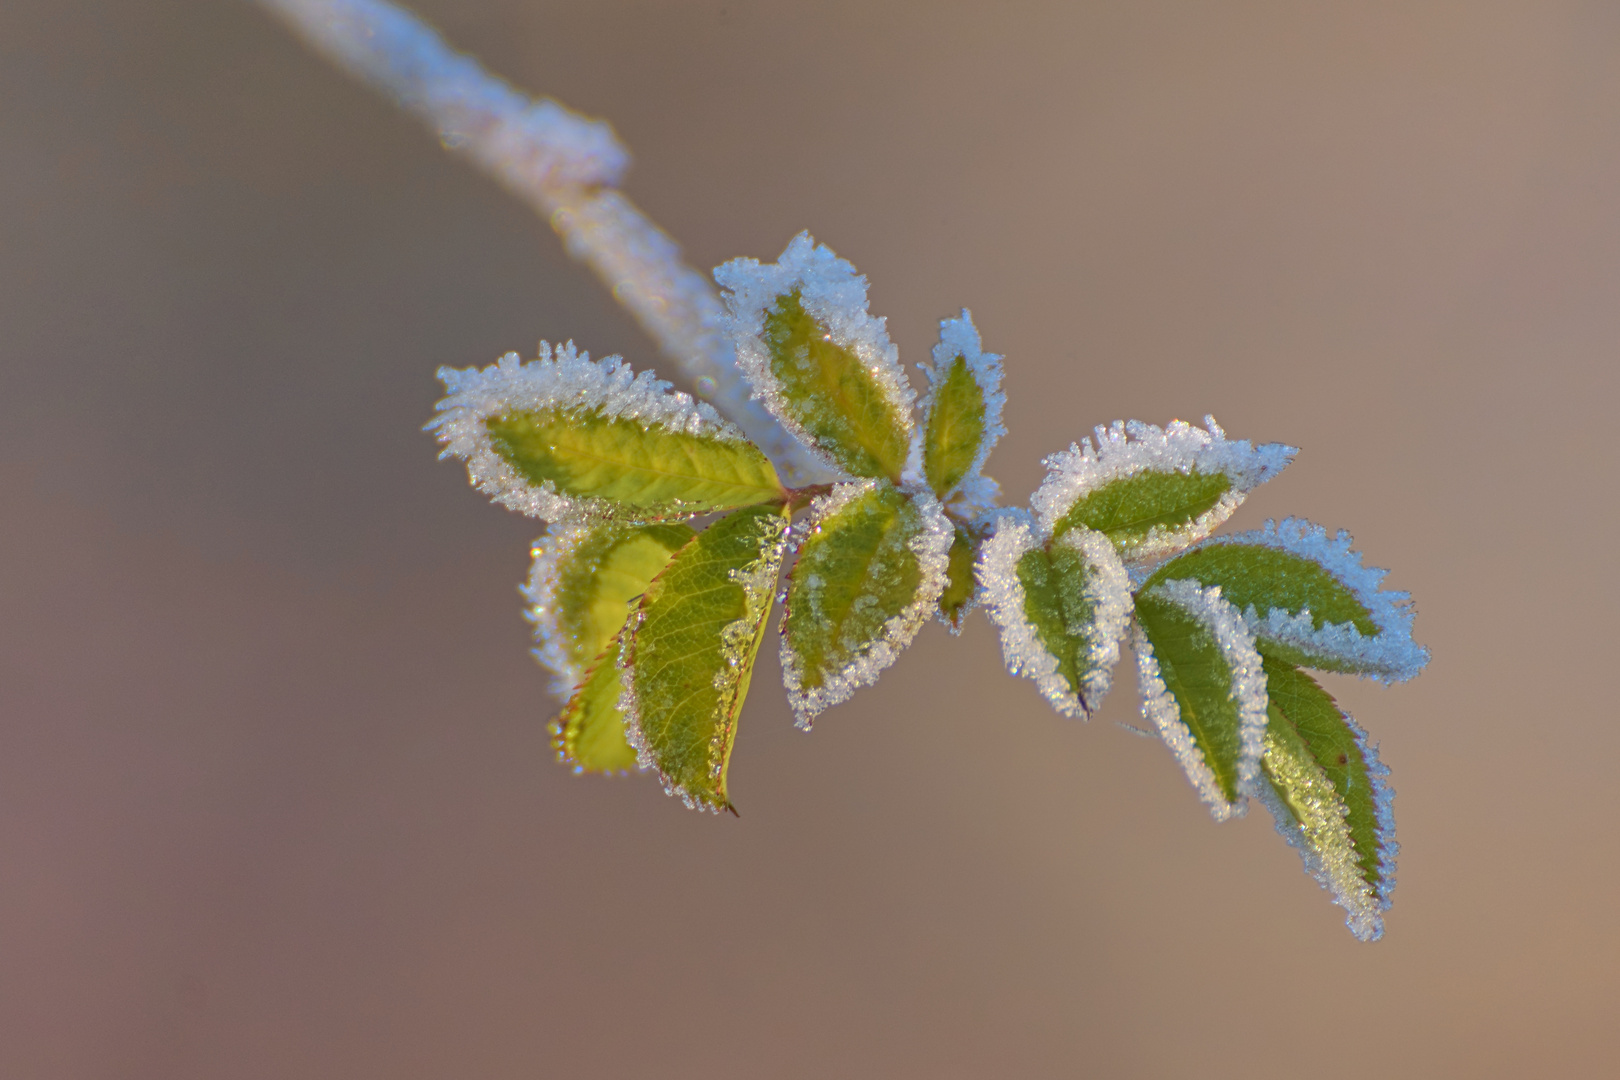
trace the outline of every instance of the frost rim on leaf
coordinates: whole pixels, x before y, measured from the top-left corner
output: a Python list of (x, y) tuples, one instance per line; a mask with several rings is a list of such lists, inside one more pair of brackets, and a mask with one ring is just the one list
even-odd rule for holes
[(535, 644), (530, 653), (553, 674), (551, 692), (565, 699), (584, 681), (584, 674), (572, 660), (557, 614), (557, 591), (560, 586), (564, 562), (577, 551), (580, 544), (593, 530), (588, 526), (577, 524), (563, 524), (551, 527), (547, 533), (536, 539), (531, 547), (532, 562), (528, 581), (519, 588), (527, 603), (524, 616), (533, 625)]
[[(799, 729), (811, 731), (815, 717), (828, 708), (848, 700), (859, 688), (874, 684), (884, 670), (894, 663), (935, 611), (948, 579), (949, 551), (955, 536), (955, 526), (946, 518), (937, 499), (925, 485), (900, 487), (918, 513), (923, 530), (908, 545), (918, 561), (920, 578), (917, 590), (908, 606), (886, 620), (878, 635), (847, 668), (827, 677), (821, 686), (806, 690), (802, 687), (803, 667), (801, 659), (791, 645), (784, 611), (780, 625), (779, 650), (784, 686)], [(866, 479), (837, 485), (831, 491), (812, 500), (807, 516), (793, 526), (797, 546), (823, 523), (886, 482), (875, 479)]]
[[(743, 587), (745, 602), (744, 614), (721, 629), (721, 639), (726, 662), (714, 676), (714, 686), (728, 702), (727, 693), (736, 694), (751, 671), (753, 635), (767, 617), (787, 540), (786, 522), (779, 516), (762, 516), (759, 523), (760, 550), (758, 556), (746, 566), (730, 570), (730, 579)], [(633, 642), (645, 618), (645, 609), (638, 606), (629, 618), (615, 662), (620, 674), (622, 693), (617, 705), (625, 718), (625, 735), (628, 743), (637, 753), (637, 769), (656, 773), (666, 794), (679, 799), (686, 808), (720, 814), (730, 807), (689, 792), (661, 769), (642, 729), (640, 712), (634, 684)], [(716, 723), (710, 742), (709, 776), (716, 781), (726, 767), (725, 742), (739, 715), (733, 707), (729, 716)]]
[(967, 472), (952, 493), (951, 504), (961, 506), (966, 516), (994, 507), (1000, 486), (981, 472), (993, 448), (1006, 431), (1003, 421), (1006, 395), (1002, 388), (1004, 355), (983, 352), (980, 336), (968, 309), (962, 308), (960, 316), (940, 321), (940, 342), (933, 346), (930, 361), (916, 365), (926, 375), (929, 385), (919, 403), (922, 421), (918, 427), (908, 467), (921, 475), (921, 435), (928, 430), (939, 384), (957, 355), (963, 357), (971, 374), (983, 395), (985, 405), (984, 430), (979, 448)]
[(607, 501), (563, 495), (548, 479), (537, 487), (511, 467), (494, 449), (485, 421), (509, 411), (550, 410), (589, 410), (605, 417), (635, 420), (646, 426), (727, 442), (748, 442), (743, 433), (706, 403), (698, 401), (646, 370), (637, 375), (619, 355), (592, 362), (588, 353), (577, 351), (572, 341), (554, 348), (542, 340), (537, 360), (524, 363), (515, 351), (504, 354), (496, 364), (480, 369), (439, 368), (437, 374), (448, 393), (436, 406), (437, 414), (426, 426), (444, 447), (439, 458), (456, 456), (466, 460), (470, 481), (493, 501), (524, 514), (550, 522), (621, 516), (623, 511)]
[(1235, 802), (1227, 803), (1216, 778), (1181, 715), (1179, 705), (1166, 686), (1150, 641), (1138, 622), (1132, 642), (1137, 656), (1143, 716), (1154, 725), (1217, 822), (1241, 816), (1246, 812), (1246, 796), (1256, 795), (1260, 786), (1260, 766), (1268, 720), (1266, 676), (1252, 635), (1235, 607), (1223, 599), (1219, 585), (1203, 589), (1193, 580), (1174, 580), (1155, 587), (1148, 595), (1165, 598), (1183, 609), (1210, 632), (1233, 677), (1230, 696), (1239, 708), (1240, 751)]
[(1112, 686), (1112, 668), (1119, 658), (1119, 645), (1127, 630), (1131, 608), (1128, 577), (1111, 543), (1102, 535), (1083, 528), (1074, 529), (1061, 540), (1080, 553), (1091, 573), (1083, 592), (1094, 606), (1091, 626), (1079, 632), (1088, 644), (1087, 668), (1083, 677), (1084, 700), (1059, 671), (1060, 662), (1044, 645), (1026, 613), (1026, 594), (1016, 570), (1025, 553), (1045, 545), (1045, 536), (1029, 513), (1017, 509), (1000, 511), (991, 518), (994, 530), (981, 546), (974, 577), (988, 615), (998, 628), (1005, 665), (1010, 674), (1029, 677), (1052, 708), (1062, 716), (1084, 718), (1100, 704)]
[[(1299, 853), (1306, 872), (1333, 896), (1334, 902), (1346, 910), (1346, 925), (1357, 939), (1366, 943), (1380, 939), (1384, 933), (1383, 914), (1391, 908), (1399, 843), (1394, 839), (1395, 829), (1392, 804), (1395, 793), (1387, 781), (1390, 770), (1380, 761), (1376, 747), (1348, 712), (1339, 709), (1360, 750), (1373, 791), (1377, 830), (1379, 884), (1376, 888), (1363, 877), (1350, 840), (1343, 803), (1334, 791), (1338, 829), (1344, 835), (1335, 837), (1340, 855), (1330, 862), (1309, 842), (1301, 823), (1268, 783), (1259, 785), (1258, 796), (1273, 815), (1276, 832)], [(1322, 783), (1332, 786), (1323, 776)]]
[(1206, 416), (1203, 431), (1177, 419), (1164, 428), (1134, 420), (1095, 427), (1093, 436), (1043, 460), (1049, 473), (1030, 501), (1045, 532), (1050, 533), (1080, 498), (1111, 482), (1151, 470), (1222, 472), (1232, 485), (1214, 506), (1187, 525), (1171, 528), (1156, 525), (1142, 541), (1123, 553), (1128, 563), (1143, 563), (1162, 559), (1203, 538), (1230, 517), (1250, 491), (1277, 475), (1297, 455), (1297, 448), (1278, 443), (1253, 445), (1247, 440), (1229, 440), (1212, 416)]
[(771, 367), (771, 356), (763, 341), (765, 317), (780, 297), (798, 289), (805, 312), (828, 329), (832, 343), (851, 352), (859, 359), (894, 408), (897, 417), (912, 445), (905, 472), (921, 471), (911, 406), (916, 397), (899, 364), (897, 347), (890, 341), (885, 320), (868, 312), (867, 281), (854, 267), (804, 231), (795, 236), (775, 263), (763, 264), (752, 258), (736, 258), (713, 270), (726, 308), (724, 326), (735, 346), (738, 366), (772, 415), (817, 461), (840, 477), (847, 475), (794, 418)]
[(1364, 565), (1348, 531), (1341, 530), (1331, 538), (1324, 527), (1300, 518), (1290, 517), (1278, 522), (1269, 520), (1258, 530), (1210, 538), (1204, 545), (1247, 544), (1283, 551), (1315, 562), (1348, 589), (1369, 614), (1379, 633), (1370, 637), (1362, 635), (1353, 623), (1325, 624), (1318, 630), (1310, 611), (1290, 612), (1276, 607), (1261, 615), (1251, 603), (1242, 615), (1253, 633), (1344, 664), (1354, 672), (1387, 684), (1409, 680), (1421, 672), (1429, 660), (1429, 651), (1412, 639), (1415, 612), (1409, 592), (1379, 589), (1387, 570)]

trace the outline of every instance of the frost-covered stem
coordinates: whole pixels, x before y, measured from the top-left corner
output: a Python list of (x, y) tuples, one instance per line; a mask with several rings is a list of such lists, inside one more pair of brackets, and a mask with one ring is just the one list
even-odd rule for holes
[(570, 254), (590, 266), (697, 388), (775, 460), (789, 482), (821, 476), (804, 451), (753, 398), (736, 364), (733, 346), (721, 329), (722, 308), (710, 281), (682, 261), (676, 244), (615, 188), (629, 165), (629, 155), (606, 122), (586, 118), (547, 98), (532, 99), (486, 71), (472, 58), (456, 52), (426, 23), (385, 0), (257, 0), (291, 26), (312, 48), (428, 123), (448, 149), (472, 161), (537, 210), (562, 237)]

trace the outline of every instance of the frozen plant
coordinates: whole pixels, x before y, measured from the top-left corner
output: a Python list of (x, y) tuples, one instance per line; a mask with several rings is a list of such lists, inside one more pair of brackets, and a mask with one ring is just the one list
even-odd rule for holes
[[(537, 204), (714, 402), (699, 401), (616, 357), (595, 361), (569, 343), (473, 370), (440, 369), (447, 393), (428, 427), (493, 500), (546, 522), (525, 590), (540, 659), (566, 703), (552, 725), (558, 757), (578, 773), (653, 772), (687, 807), (732, 812), (728, 767), (755, 660), (776, 609), (786, 694), (800, 727), (878, 678), (934, 616), (955, 631), (977, 605), (995, 622), (1008, 671), (1029, 677), (1059, 715), (1088, 718), (1108, 694), (1125, 644), (1134, 652), (1143, 711), (1217, 821), (1241, 815), (1258, 798), (1363, 941), (1379, 938), (1394, 881), (1392, 793), (1373, 744), (1309, 671), (1403, 682), (1425, 666), (1407, 594), (1380, 589), (1383, 572), (1363, 565), (1348, 536), (1293, 518), (1249, 532), (1215, 535), (1251, 491), (1291, 463), (1294, 447), (1230, 439), (1211, 417), (1202, 426), (1115, 421), (1052, 457), (1027, 509), (1001, 507), (985, 461), (1003, 431), (1002, 357), (985, 351), (969, 312), (942, 322), (919, 402), (882, 320), (869, 314), (866, 281), (849, 263), (801, 233), (772, 264), (739, 258), (715, 270), (720, 296), (680, 263), (674, 245), (610, 187), (626, 157), (605, 128), (501, 85), (411, 17), (379, 0), (264, 0), (332, 56), (460, 139), (449, 141)], [(579, 234), (575, 214), (593, 205), (599, 224)]]

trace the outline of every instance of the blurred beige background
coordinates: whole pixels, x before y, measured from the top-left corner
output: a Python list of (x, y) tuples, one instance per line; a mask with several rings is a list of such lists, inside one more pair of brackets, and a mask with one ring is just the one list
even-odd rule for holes
[(1119, 730), (1137, 709), (1128, 677), (1097, 723), (1062, 722), (1001, 661), (982, 615), (958, 641), (934, 625), (894, 670), (804, 735), (791, 730), (770, 648), (744, 716), (732, 776), (740, 821), (689, 814), (648, 780), (581, 781), (548, 760), (546, 676), (531, 662), (516, 589), (536, 525), (486, 503), (419, 430), (438, 394), (435, 366), (481, 364), (547, 336), (648, 364), (653, 349), (540, 222), (391, 107), (331, 70), (250, 4), (171, 0), (5, 0), (0, 12), (0, 1076), (26, 1078), (1009, 1077), (1614, 1076), (1620, 984), (1614, 531), (1620, 291), (1620, 7), (1607, 3), (860, 3), (422, 0), (418, 8), (514, 82), (613, 121), (638, 158), (628, 189), (706, 268), (739, 253), (769, 258), (806, 226), (864, 271), (907, 361), (924, 357), (938, 319), (967, 304), (1008, 367), (1010, 433), (990, 461), (1012, 502), (1039, 483), (1041, 457), (1114, 417), (1220, 419), (1234, 436), (1287, 440), (1304, 452), (1233, 524), (1296, 512), (1340, 528), (1418, 600), (1431, 669), (1403, 688), (1335, 682), (1393, 767), (1402, 855), (1387, 939), (1360, 946), (1262, 813), (1212, 825), (1164, 747)]

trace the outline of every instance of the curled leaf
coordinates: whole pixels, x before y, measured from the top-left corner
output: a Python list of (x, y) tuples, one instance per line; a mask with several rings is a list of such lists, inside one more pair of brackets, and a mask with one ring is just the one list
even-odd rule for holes
[(670, 555), (696, 535), (690, 527), (679, 523), (634, 526), (611, 523), (556, 525), (534, 542), (529, 580), (521, 591), (529, 603), (525, 613), (534, 626), (536, 658), (554, 673), (553, 691), (566, 698), (583, 682), (587, 670), (624, 623), (632, 603), (669, 561)]
[(583, 679), (551, 726), (552, 744), (561, 762), (572, 767), (576, 773), (623, 774), (636, 767), (639, 761), (626, 736), (625, 716), (620, 706), (623, 686), (619, 664), (622, 634), (615, 632), (588, 668)]
[(1172, 554), (1207, 536), (1233, 513), (1247, 493), (1282, 470), (1298, 451), (1282, 444), (1251, 445), (1247, 440), (1229, 441), (1211, 416), (1205, 419), (1207, 431), (1176, 421), (1163, 428), (1131, 420), (1095, 429), (1095, 447), (1090, 438), (1046, 459), (1047, 476), (1030, 501), (1045, 532), (1056, 537), (1080, 525), (1110, 537), (1128, 564), (1148, 563)]
[(915, 396), (900, 367), (883, 321), (868, 314), (866, 282), (849, 263), (801, 232), (773, 265), (742, 257), (717, 268), (713, 275), (722, 287), (740, 368), (773, 415), (828, 466), (856, 477), (884, 477), (898, 483), (907, 464), (913, 436), (911, 406)]
[(1363, 675), (1388, 683), (1410, 679), (1426, 665), (1429, 652), (1412, 640), (1413, 611), (1408, 593), (1378, 588), (1387, 571), (1364, 566), (1346, 531), (1330, 538), (1321, 526), (1290, 517), (1279, 523), (1268, 521), (1261, 530), (1213, 538), (1156, 570), (1147, 584), (1179, 577), (1221, 587), (1223, 596), (1241, 611), (1251, 631), (1277, 656), (1299, 666)]
[(647, 589), (628, 629), (631, 636), (621, 655), (629, 740), (643, 768), (656, 768), (667, 791), (691, 807), (718, 811), (732, 808), (727, 793), (727, 773), (738, 713), (743, 705), (772, 599), (785, 541), (787, 519), (779, 508), (753, 507), (735, 512), (711, 525), (675, 554), (668, 567)]
[(1383, 932), (1382, 913), (1389, 908), (1398, 845), (1393, 838), (1392, 791), (1385, 781), (1388, 773), (1362, 730), (1312, 678), (1294, 666), (1267, 655), (1264, 659), (1270, 706), (1263, 767), (1267, 782), (1258, 791), (1275, 818), (1278, 832), (1299, 851), (1306, 868), (1347, 912), (1346, 924), (1360, 941), (1376, 940)]
[(1170, 581), (1136, 595), (1137, 632), (1135, 642), (1144, 714), (1172, 750), (1192, 784), (1218, 822), (1244, 813), (1247, 797), (1256, 793), (1268, 719), (1266, 675), (1252, 637), (1238, 612), (1222, 598), (1219, 587), (1201, 589), (1195, 581)]
[(982, 546), (975, 573), (991, 617), (999, 629), (1005, 662), (1010, 672), (1031, 678), (1054, 709), (1064, 716), (1085, 716), (1098, 707), (1108, 691), (1131, 609), (1128, 577), (1108, 539), (1081, 527), (1047, 544), (1027, 514), (1011, 512), (997, 516), (994, 533)]
[(809, 728), (818, 713), (847, 699), (859, 687), (872, 684), (910, 642), (938, 604), (946, 583), (954, 529), (927, 489), (902, 490), (881, 479), (842, 484), (812, 502), (810, 516), (799, 526), (803, 538), (789, 579), (782, 624), (781, 652), (784, 680), (799, 727)]
[(958, 318), (941, 321), (941, 341), (934, 346), (930, 363), (920, 365), (930, 383), (921, 403), (923, 435), (922, 457), (925, 479), (942, 502), (951, 503), (959, 494), (973, 500), (976, 509), (980, 495), (967, 481), (979, 476), (993, 445), (1005, 434), (1002, 418), (1006, 395), (1001, 391), (1002, 356), (982, 351), (979, 334), (965, 308)]
[(674, 390), (647, 371), (637, 375), (617, 356), (594, 363), (569, 343), (555, 350), (542, 342), (538, 360), (525, 364), (512, 352), (485, 369), (439, 369), (448, 392), (429, 426), (445, 447), (441, 455), (465, 458), (471, 481), (499, 504), (552, 522), (601, 518), (642, 521), (691, 516), (781, 500), (785, 496), (775, 470), (765, 455), (710, 406)]

